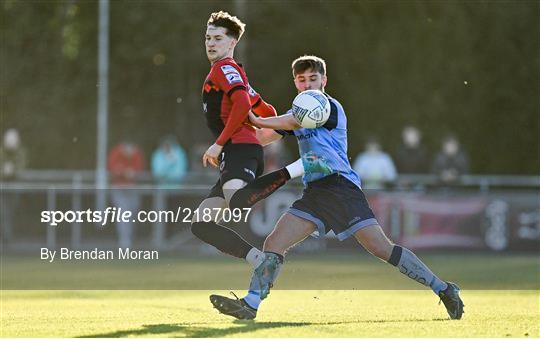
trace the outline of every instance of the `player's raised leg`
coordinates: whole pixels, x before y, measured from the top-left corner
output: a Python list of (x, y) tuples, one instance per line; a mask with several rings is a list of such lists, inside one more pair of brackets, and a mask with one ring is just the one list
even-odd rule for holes
[(354, 235), (358, 242), (367, 250), (374, 255), (398, 268), (400, 272), (404, 274), (408, 277), (432, 289), (441, 299), (447, 309), (448, 313), (452, 319), (460, 319), (463, 312), (463, 303), (459, 296), (459, 287), (453, 283), (447, 283), (443, 281), (428, 268), (413, 252), (406, 248), (392, 243), (387, 237), (377, 223), (357, 230)]
[(304, 170), (302, 160), (298, 158), (298, 160), (278, 170), (266, 174), (257, 178), (241, 188), (233, 192), (228, 199), (226, 192), (224, 192), (230, 208), (245, 208), (250, 207), (259, 201), (264, 199), (280, 188), (289, 180), (304, 175)]
[(248, 293), (243, 299), (234, 299), (217, 295), (211, 295), (210, 300), (216, 309), (217, 309), (223, 314), (232, 316), (239, 319), (254, 319), (262, 299), (266, 298), (280, 271), (287, 250), (303, 240), (316, 230), (316, 225), (312, 222), (288, 213), (281, 217), (273, 231), (266, 239), (264, 244), (265, 258), (263, 262), (256, 268), (252, 276)]
[(217, 224), (220, 220), (220, 211), (227, 207), (225, 199), (221, 197), (215, 196), (206, 199), (201, 203), (195, 213), (191, 223), (191, 229), (193, 234), (203, 241), (215, 247), (222, 252), (238, 258), (245, 259), (256, 268), (261, 263), (264, 258), (263, 253), (245, 240), (237, 233), (233, 230), (227, 227)]
[[(220, 178), (213, 187), (207, 198), (220, 198), (219, 202), (212, 206), (204, 205), (198, 210), (197, 220), (192, 223), (192, 232), (203, 241), (217, 248), (221, 251), (239, 258), (244, 258), (252, 265), (256, 267), (261, 263), (264, 258), (263, 252), (253, 246), (243, 239), (239, 234), (232, 230), (219, 224), (224, 209), (228, 206), (227, 202), (236, 191), (240, 189), (260, 175), (264, 169), (262, 145), (254, 144), (226, 144), (220, 157)], [(208, 212), (204, 213), (204, 209), (215, 208), (212, 219), (208, 218)]]
[[(229, 228), (219, 225), (218, 211), (228, 206), (231, 208), (244, 208), (253, 206), (255, 203), (267, 197), (278, 189), (289, 180), (303, 174), (303, 166), (300, 158), (298, 160), (281, 169), (257, 178), (248, 183), (244, 180), (235, 178), (229, 180), (223, 184), (222, 189), (219, 188), (219, 182), (212, 188), (214, 197), (207, 198), (201, 204), (195, 214), (196, 216), (192, 222), (192, 232), (203, 241), (217, 248), (221, 251), (239, 258), (244, 258), (256, 268), (262, 262), (263, 258), (262, 252), (247, 242), (238, 234)], [(212, 211), (211, 218), (203, 218), (205, 209)]]

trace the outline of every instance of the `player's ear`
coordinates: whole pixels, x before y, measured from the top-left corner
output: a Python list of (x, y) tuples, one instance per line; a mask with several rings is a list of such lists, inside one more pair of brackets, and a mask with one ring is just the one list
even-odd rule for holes
[(322, 82), (322, 87), (324, 88), (326, 86), (327, 82), (327, 76), (325, 75), (322, 76), (322, 80), (321, 84)]

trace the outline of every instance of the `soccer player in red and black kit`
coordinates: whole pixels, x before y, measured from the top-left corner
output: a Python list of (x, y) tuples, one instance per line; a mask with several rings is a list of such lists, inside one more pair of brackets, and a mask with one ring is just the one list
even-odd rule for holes
[[(249, 85), (247, 77), (242, 67), (233, 60), (234, 49), (244, 31), (245, 24), (228, 13), (220, 11), (211, 14), (207, 24), (206, 37), (206, 53), (212, 66), (203, 86), (203, 107), (208, 126), (217, 139), (204, 154), (202, 160), (205, 167), (209, 163), (220, 170), (220, 177), (194, 215), (191, 228), (194, 235), (223, 252), (239, 258), (244, 258), (256, 268), (264, 259), (264, 253), (248, 243), (234, 231), (218, 224), (221, 210), (228, 206), (232, 208), (247, 207), (264, 198), (280, 187), (289, 179), (303, 174), (303, 168), (300, 161), (261, 177), (264, 168), (263, 151), (259, 139), (266, 143), (272, 141), (265, 137), (263, 130), (256, 131), (248, 122), (248, 113), (252, 111), (259, 116), (266, 117), (276, 116), (276, 111), (273, 106), (265, 102), (257, 92)], [(205, 212), (212, 211), (211, 218), (203, 218)]]

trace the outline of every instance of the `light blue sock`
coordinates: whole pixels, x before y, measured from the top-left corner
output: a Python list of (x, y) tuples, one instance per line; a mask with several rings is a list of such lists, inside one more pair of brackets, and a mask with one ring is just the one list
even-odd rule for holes
[(398, 268), (400, 272), (406, 275), (410, 278), (432, 289), (434, 293), (438, 295), (439, 293), (447, 288), (447, 284), (436, 276), (415, 254), (406, 248), (396, 245), (395, 245), (388, 262)]
[(257, 274), (253, 273), (250, 283), (250, 288), (249, 286), (248, 294), (243, 298), (246, 303), (250, 306), (255, 309), (259, 309), (258, 308), (261, 302), (260, 293), (258, 282), (257, 278), (256, 280), (256, 275)]
[(261, 301), (259, 294), (255, 291), (252, 291), (250, 290), (247, 295), (243, 298), (246, 303), (251, 307), (255, 309), (258, 309), (259, 305), (260, 305)]

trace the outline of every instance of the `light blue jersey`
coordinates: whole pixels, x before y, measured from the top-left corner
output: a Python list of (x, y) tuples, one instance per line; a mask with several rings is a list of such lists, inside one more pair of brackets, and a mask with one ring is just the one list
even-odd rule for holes
[(303, 163), (305, 173), (303, 177), (304, 186), (310, 182), (315, 181), (334, 173), (338, 173), (346, 178), (359, 187), (361, 185), (359, 176), (351, 167), (350, 163), (347, 156), (347, 118), (341, 104), (335, 99), (326, 94), (331, 104), (331, 112), (328, 121), (321, 127), (313, 129), (302, 128), (292, 131), (277, 131), (281, 134), (288, 134), (296, 136), (299, 146), (299, 150)]

